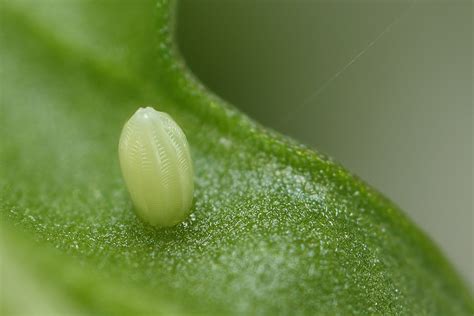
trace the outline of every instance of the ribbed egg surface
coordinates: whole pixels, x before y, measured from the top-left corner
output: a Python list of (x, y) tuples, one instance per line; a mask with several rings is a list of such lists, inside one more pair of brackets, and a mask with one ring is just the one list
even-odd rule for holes
[(173, 119), (166, 113), (157, 111), (150, 107), (138, 109), (135, 113), (125, 124), (119, 142), (119, 158), (123, 177), (138, 215), (149, 224), (156, 226), (173, 226), (186, 218), (190, 211), (192, 205), (194, 185), (194, 176), (191, 156), (186, 137), (181, 129)]

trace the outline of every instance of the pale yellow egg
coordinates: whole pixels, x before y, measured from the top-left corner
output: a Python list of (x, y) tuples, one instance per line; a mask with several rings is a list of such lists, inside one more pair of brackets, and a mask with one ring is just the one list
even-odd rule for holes
[(154, 226), (173, 226), (184, 220), (190, 212), (193, 200), (194, 182), (194, 175), (192, 161), (189, 146), (185, 134), (173, 119), (166, 113), (157, 111), (150, 107), (138, 109), (132, 117), (128, 120), (123, 128), (119, 143), (119, 158), (123, 177), (137, 213), (143, 220)]

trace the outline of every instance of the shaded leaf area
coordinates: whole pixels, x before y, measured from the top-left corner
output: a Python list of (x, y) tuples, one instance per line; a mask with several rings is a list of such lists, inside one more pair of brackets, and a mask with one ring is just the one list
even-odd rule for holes
[[(0, 207), (2, 218), (2, 251), (5, 279), (2, 309), (13, 314), (45, 302), (44, 311), (54, 308), (69, 313), (128, 315), (153, 313), (174, 314), (329, 314), (472, 314), (472, 296), (436, 247), (390, 202), (328, 158), (260, 126), (210, 93), (195, 80), (177, 56), (172, 39), (173, 5), (165, 1), (45, 1), (28, 1), (2, 1), (0, 13), (1, 28)], [(192, 216), (174, 228), (158, 230), (143, 224), (135, 215), (120, 175), (117, 156), (117, 143), (122, 125), (137, 108), (146, 105), (169, 112), (183, 128), (190, 143), (196, 171), (196, 190)], [(22, 288), (29, 289), (31, 298), (26, 303), (20, 299)]]

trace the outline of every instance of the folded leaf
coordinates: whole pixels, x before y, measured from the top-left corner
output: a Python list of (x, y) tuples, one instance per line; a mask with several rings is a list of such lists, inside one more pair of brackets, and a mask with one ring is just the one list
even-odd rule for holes
[[(10, 314), (57, 311), (61, 313), (126, 315), (147, 314), (352, 314), (469, 315), (474, 312), (472, 296), (436, 246), (392, 203), (329, 158), (259, 125), (211, 93), (194, 78), (176, 52), (173, 39), (173, 4), (163, 0), (115, 1), (51, 1), (2, 0), (0, 14), (1, 101), (0, 118), (0, 203), (2, 235), (2, 291), (3, 311)], [(190, 144), (196, 174), (194, 203), (191, 217), (173, 228), (157, 229), (146, 225), (136, 217), (120, 174), (117, 153), (118, 140), (123, 124), (139, 106), (151, 106), (170, 113), (184, 130)]]

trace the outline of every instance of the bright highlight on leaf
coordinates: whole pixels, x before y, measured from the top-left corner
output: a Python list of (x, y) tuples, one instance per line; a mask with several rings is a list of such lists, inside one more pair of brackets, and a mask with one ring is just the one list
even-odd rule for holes
[(193, 178), (194, 176), (189, 147), (184, 133), (174, 120), (166, 113), (157, 111), (150, 107), (138, 109), (135, 113), (125, 124), (119, 142), (119, 157), (122, 174), (138, 215), (149, 224), (156, 226), (172, 226), (182, 221), (189, 214), (192, 203), (194, 186)]

